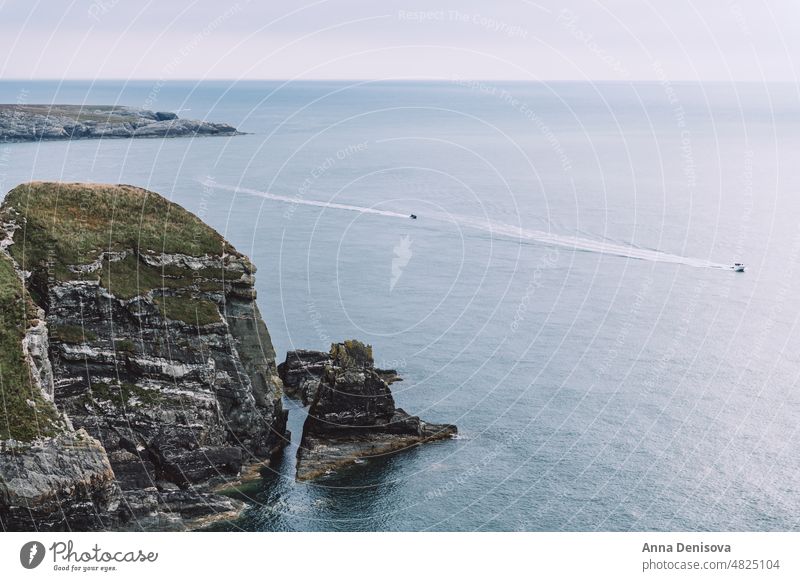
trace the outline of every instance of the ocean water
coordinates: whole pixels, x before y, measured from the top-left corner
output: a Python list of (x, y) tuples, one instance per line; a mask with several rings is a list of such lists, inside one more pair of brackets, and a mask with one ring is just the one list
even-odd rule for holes
[[(294, 442), (263, 482), (248, 489), (249, 511), (231, 530), (794, 530), (799, 529), (800, 307), (798, 255), (800, 251), (800, 99), (792, 85), (658, 83), (473, 83), (455, 82), (0, 82), (0, 102), (126, 104), (234, 124), (249, 134), (237, 137), (0, 145), (0, 191), (32, 179), (130, 183), (159, 192), (198, 214), (257, 264), (259, 303), (279, 355), (298, 347), (326, 349), (331, 341), (354, 337), (373, 344), (378, 366), (397, 368), (405, 380), (392, 386), (399, 405), (427, 420), (458, 423), (461, 437), (366, 463), (314, 483), (294, 482), (294, 457), (306, 410), (288, 401)], [(743, 275), (726, 268), (739, 260), (749, 267)]]

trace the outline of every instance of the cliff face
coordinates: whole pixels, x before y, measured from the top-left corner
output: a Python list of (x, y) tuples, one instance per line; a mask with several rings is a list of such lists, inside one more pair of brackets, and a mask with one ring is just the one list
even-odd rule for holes
[(297, 479), (306, 480), (329, 474), (360, 459), (379, 456), (395, 452), (426, 442), (453, 437), (457, 432), (456, 426), (448, 424), (431, 424), (396, 407), (387, 379), (396, 380), (396, 372), (375, 369), (371, 347), (356, 340), (332, 345), (328, 361), (320, 378), (304, 425), (302, 441), (297, 454)]
[(130, 107), (112, 106), (42, 105), (0, 105), (0, 141), (18, 142), (48, 140), (171, 137), (237, 135), (237, 130), (230, 125), (178, 118), (174, 113), (156, 112)]
[(61, 530), (72, 528), (82, 530), (107, 528), (115, 525), (121, 499), (107, 455), (101, 444), (82, 430), (66, 430), (62, 435), (38, 439), (34, 442), (7, 441), (0, 444), (0, 530)]
[(69, 522), (85, 523), (86, 528), (98, 528), (106, 525), (100, 514), (109, 514), (118, 507), (119, 497), (108, 457), (100, 444), (83, 430), (76, 431), (53, 403), (53, 380), (48, 354), (48, 334), (43, 311), (33, 303), (12, 260), (0, 249), (0, 394), (3, 403), (0, 409), (0, 530), (48, 530), (65, 528)]
[[(173, 512), (194, 518), (209, 512), (232, 514), (237, 508), (235, 502), (203, 492), (218, 482), (237, 476), (245, 464), (268, 458), (286, 443), (286, 413), (281, 406), (281, 383), (277, 376), (270, 337), (255, 304), (254, 265), (199, 219), (159, 195), (129, 186), (36, 183), (20, 186), (8, 194), (0, 213), (7, 237), (3, 247), (23, 272), (33, 301), (41, 308), (49, 340), (30, 343), (38, 364), (28, 365), (35, 377), (52, 377), (52, 387), (43, 387), (44, 399), (51, 393), (57, 412), (65, 412), (75, 429), (83, 429), (100, 443), (124, 501), (117, 510), (110, 501), (104, 509), (116, 510), (119, 522), (138, 523), (148, 519), (160, 528), (164, 513)], [(9, 477), (0, 466), (0, 484)]]

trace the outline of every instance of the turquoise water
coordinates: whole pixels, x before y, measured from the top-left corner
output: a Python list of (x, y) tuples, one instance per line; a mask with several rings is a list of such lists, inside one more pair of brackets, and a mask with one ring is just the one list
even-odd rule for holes
[[(130, 183), (157, 191), (198, 213), (257, 264), (259, 302), (280, 358), (293, 347), (326, 348), (331, 341), (354, 337), (373, 343), (378, 365), (397, 368), (406, 380), (392, 386), (400, 406), (429, 420), (458, 423), (462, 437), (365, 464), (327, 480), (301, 485), (293, 481), (294, 446), (251, 497), (252, 508), (235, 529), (277, 530), (795, 530), (800, 512), (798, 441), (800, 349), (798, 276), (800, 112), (797, 90), (790, 85), (521, 83), (494, 84), (438, 83), (255, 82), (245, 83), (0, 82), (0, 102), (128, 104), (235, 124), (249, 134), (232, 138), (113, 141), (0, 145), (0, 190), (34, 178)], [(305, 410), (289, 401), (291, 429), (299, 440)], [(743, 276), (721, 268), (737, 260), (749, 265)]]

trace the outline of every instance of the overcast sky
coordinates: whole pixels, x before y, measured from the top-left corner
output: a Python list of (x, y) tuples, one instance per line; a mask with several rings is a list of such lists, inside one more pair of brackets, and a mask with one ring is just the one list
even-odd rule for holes
[(225, 2), (218, 0), (76, 0), (72, 1), (0, 0), (0, 78), (145, 78), (149, 79), (210, 78), (349, 78), (594, 79), (798, 80), (796, 58), (800, 57), (800, 2), (796, 0), (603, 0), (530, 1), (524, 0), (333, 0), (322, 1), (280, 0)]

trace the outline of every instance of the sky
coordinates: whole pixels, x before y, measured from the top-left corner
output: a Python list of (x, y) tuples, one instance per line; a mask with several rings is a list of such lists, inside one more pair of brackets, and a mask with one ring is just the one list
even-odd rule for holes
[(558, 1), (498, 0), (240, 0), (236, 2), (197, 0), (0, 0), (0, 79), (401, 79), (644, 80), (797, 81), (800, 52), (800, 3), (796, 0), (574, 0)]

